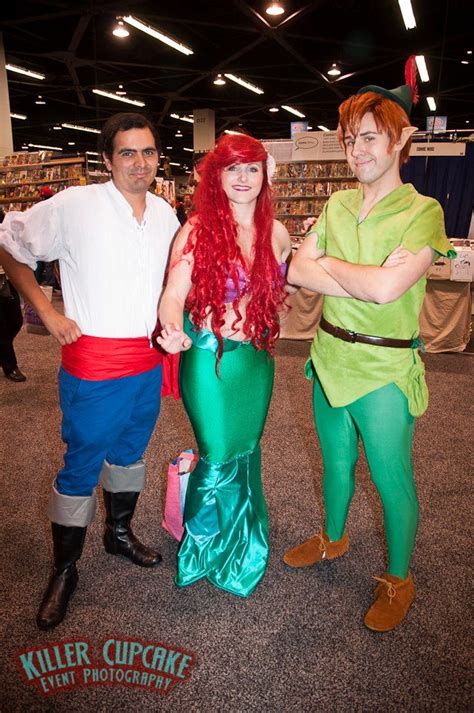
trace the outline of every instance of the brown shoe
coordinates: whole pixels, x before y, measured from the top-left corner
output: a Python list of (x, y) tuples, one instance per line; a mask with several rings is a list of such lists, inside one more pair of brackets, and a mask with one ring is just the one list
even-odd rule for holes
[(347, 552), (349, 547), (349, 539), (346, 533), (342, 538), (333, 542), (330, 541), (328, 535), (322, 531), (299, 545), (285, 553), (283, 560), (286, 564), (294, 568), (298, 568), (312, 565), (324, 559), (330, 560), (341, 556)]
[(387, 574), (382, 577), (372, 577), (379, 582), (375, 590), (375, 599), (368, 611), (365, 617), (364, 622), (367, 627), (373, 631), (382, 632), (390, 631), (396, 627), (402, 622), (415, 598), (416, 589), (410, 572), (404, 581), (398, 577)]

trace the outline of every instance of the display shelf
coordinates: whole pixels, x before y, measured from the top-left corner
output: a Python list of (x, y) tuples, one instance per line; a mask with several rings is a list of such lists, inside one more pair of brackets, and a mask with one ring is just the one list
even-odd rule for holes
[(50, 152), (38, 152), (30, 153), (20, 152), (0, 159), (0, 205), (4, 206), (6, 210), (26, 210), (42, 199), (40, 192), (42, 186), (49, 185), (54, 193), (58, 192), (72, 186), (85, 185), (96, 180), (88, 171), (88, 162), (87, 157), (81, 156), (53, 159)]
[(304, 220), (309, 217), (319, 217), (325, 203), (334, 192), (357, 187), (357, 178), (351, 174), (348, 164), (344, 161), (293, 161), (277, 164), (276, 174), (273, 180), (274, 205), (276, 217), (285, 225), (291, 237), (294, 249), (299, 246), (305, 236)]
[[(18, 182), (8, 184), (0, 182), (0, 190), (6, 188), (16, 188), (19, 186), (27, 185), (31, 185), (31, 181), (25, 181), (20, 183)], [(47, 184), (60, 182), (64, 182), (66, 179), (62, 178), (56, 179), (46, 179), (33, 182), (37, 185)], [(75, 177), (76, 181), (79, 177)], [(73, 179), (68, 179), (69, 180), (75, 180)]]
[[(286, 177), (280, 177), (272, 179), (272, 183), (278, 183), (288, 181), (295, 181), (299, 182), (312, 181), (317, 177), (310, 177), (304, 176), (302, 177), (288, 176)], [(348, 174), (348, 176), (334, 176), (330, 177), (325, 175), (324, 178), (330, 178), (331, 182), (343, 181), (356, 178)]]
[(76, 157), (57, 159), (51, 159), (43, 161), (27, 162), (19, 164), (20, 163), (5, 163), (5, 160), (11, 157), (0, 158), (1, 165), (0, 166), (0, 174), (12, 170), (42, 168), (46, 166), (54, 166), (75, 163), (73, 164), (86, 163), (86, 157)]

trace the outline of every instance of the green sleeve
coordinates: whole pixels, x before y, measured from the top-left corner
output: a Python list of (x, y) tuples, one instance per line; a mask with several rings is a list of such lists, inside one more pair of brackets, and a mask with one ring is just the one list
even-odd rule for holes
[(310, 229), (307, 235), (314, 235), (316, 239), (316, 248), (326, 251), (326, 233), (327, 211), (327, 207), (328, 203), (326, 203), (321, 214), (317, 220)]
[(403, 236), (401, 245), (411, 252), (417, 254), (420, 250), (426, 246), (430, 246), (439, 255), (451, 258), (456, 256), (454, 249), (446, 236), (443, 211), (439, 203), (433, 199), (426, 198), (419, 209), (414, 216)]

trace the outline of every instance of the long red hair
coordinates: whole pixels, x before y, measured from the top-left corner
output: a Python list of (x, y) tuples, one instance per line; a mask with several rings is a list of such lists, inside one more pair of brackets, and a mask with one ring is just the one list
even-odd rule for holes
[(223, 169), (233, 164), (263, 162), (263, 184), (257, 200), (254, 217), (255, 237), (248, 286), (243, 292), (249, 295), (242, 332), (258, 350), (266, 350), (272, 353), (279, 334), (278, 310), (282, 307), (284, 298), (284, 281), (272, 248), (273, 217), (272, 196), (267, 174), (267, 152), (261, 142), (247, 135), (224, 135), (212, 151), (205, 156), (198, 166), (200, 178), (194, 197), (194, 211), (190, 219), (192, 227), (183, 253), (193, 252), (192, 288), (187, 303), (192, 320), (198, 329), (202, 328), (207, 318), (211, 316), (211, 327), (218, 340), (217, 360), (222, 357), (223, 341), (221, 330), (224, 324), (226, 311), (224, 300), (227, 278), (231, 277), (238, 295), (232, 304), (237, 316), (235, 324), (240, 320), (239, 303), (242, 296), (239, 283), (239, 265), (247, 271), (247, 267), (238, 243), (238, 226), (233, 214), (229, 200), (222, 186), (221, 176)]

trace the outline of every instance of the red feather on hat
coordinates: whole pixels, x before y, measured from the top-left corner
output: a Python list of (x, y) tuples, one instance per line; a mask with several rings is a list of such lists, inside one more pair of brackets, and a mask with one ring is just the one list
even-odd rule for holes
[(417, 71), (416, 60), (415, 55), (411, 55), (407, 60), (405, 66), (405, 80), (406, 84), (410, 86), (412, 94), (412, 98), (413, 104), (417, 104), (419, 100), (419, 95), (417, 83)]

